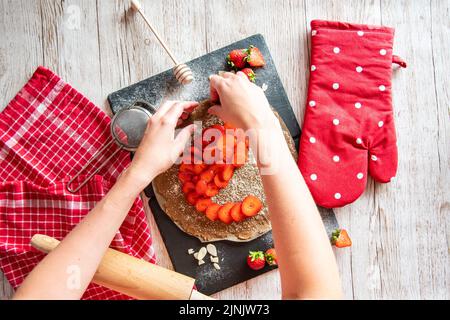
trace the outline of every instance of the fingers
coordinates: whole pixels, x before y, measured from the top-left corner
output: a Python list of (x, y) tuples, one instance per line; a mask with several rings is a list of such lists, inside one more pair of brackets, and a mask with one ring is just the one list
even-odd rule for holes
[(219, 101), (219, 96), (222, 88), (224, 84), (225, 80), (223, 77), (216, 75), (212, 75), (210, 78), (210, 98), (211, 102), (215, 102)]
[(246, 74), (240, 71), (236, 73), (237, 76), (246, 80), (248, 80), (248, 78)]
[(179, 101), (166, 101), (159, 107), (157, 111), (154, 115), (153, 117), (158, 118), (162, 118), (163, 115), (174, 105)]
[(220, 76), (223, 78), (227, 79), (231, 79), (235, 77), (235, 74), (231, 72), (225, 72)]
[(175, 127), (179, 121), (180, 117), (186, 118), (189, 116), (188, 112), (191, 112), (194, 108), (198, 106), (198, 102), (188, 101), (184, 102), (178, 101), (168, 101), (162, 105), (158, 111), (154, 116), (156, 118), (153, 120), (160, 120), (163, 125), (168, 125), (172, 127)]
[(167, 101), (161, 105), (158, 109), (154, 116), (154, 117), (159, 118), (161, 118), (166, 115), (168, 111), (172, 109), (175, 105), (180, 104), (182, 105), (184, 111), (185, 110), (189, 110), (194, 108), (198, 106), (198, 102), (192, 101)]
[(163, 117), (161, 123), (163, 126), (166, 125), (171, 128), (175, 128), (176, 125), (182, 114), (184, 109), (182, 104), (181, 103), (177, 103), (171, 107), (166, 113)]
[(186, 145), (189, 141), (191, 137), (191, 136), (195, 129), (195, 125), (191, 124), (180, 131), (176, 137), (174, 143), (174, 151), (177, 157), (182, 151), (183, 151)]
[(192, 112), (197, 106), (198, 108), (199, 103), (195, 101), (186, 101), (182, 102), (184, 110), (184, 111), (188, 112)]

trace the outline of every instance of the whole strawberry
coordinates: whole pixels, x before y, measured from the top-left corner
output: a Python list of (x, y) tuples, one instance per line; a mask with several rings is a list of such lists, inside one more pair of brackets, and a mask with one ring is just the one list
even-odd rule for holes
[(245, 68), (240, 71), (243, 72), (251, 82), (255, 82), (256, 78), (256, 76), (254, 72), (251, 68)]
[(250, 268), (254, 270), (259, 270), (265, 267), (265, 257), (263, 252), (261, 251), (250, 251), (248, 256), (247, 259), (247, 263)]
[(272, 249), (268, 249), (265, 253), (265, 259), (266, 261), (269, 266), (276, 266), (277, 264), (277, 259), (276, 252), (274, 248), (270, 248)]
[(237, 70), (245, 68), (247, 62), (247, 58), (248, 54), (246, 49), (237, 49), (232, 51), (231, 51), (227, 57), (227, 62), (230, 67)]

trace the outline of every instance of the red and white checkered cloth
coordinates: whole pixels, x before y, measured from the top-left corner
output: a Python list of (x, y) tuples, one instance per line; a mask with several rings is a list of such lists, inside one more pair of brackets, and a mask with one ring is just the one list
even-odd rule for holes
[[(130, 161), (129, 152), (120, 152), (84, 187), (76, 195), (65, 191), (68, 182), (104, 144), (110, 141), (110, 118), (86, 98), (48, 69), (39, 67), (26, 85), (0, 114), (0, 267), (13, 287), (17, 288), (27, 275), (44, 256), (30, 246), (30, 238), (37, 233), (44, 234), (61, 240), (104, 196)], [(141, 199), (136, 200), (127, 217), (112, 242), (111, 247), (136, 257), (155, 263), (155, 256), (151, 245), (152, 241)], [(91, 284), (82, 299), (125, 299), (129, 297), (97, 285)], [(100, 157), (98, 163), (105, 159), (118, 148), (114, 145)], [(79, 183), (86, 177), (80, 176)]]

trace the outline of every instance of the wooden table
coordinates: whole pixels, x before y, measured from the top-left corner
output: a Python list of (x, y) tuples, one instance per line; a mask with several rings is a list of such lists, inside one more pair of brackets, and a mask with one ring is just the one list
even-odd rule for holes
[[(394, 102), (400, 160), (397, 178), (389, 185), (381, 185), (369, 180), (366, 191), (357, 202), (336, 211), (340, 225), (348, 229), (353, 239), (353, 247), (335, 251), (341, 273), (346, 299), (450, 299), (450, 278), (449, 245), (450, 240), (449, 153), (450, 124), (449, 120), (450, 82), (448, 55), (450, 51), (449, 16), (450, 0), (368, 1), (257, 0), (258, 7), (246, 8), (249, 2), (244, 0), (145, 0), (142, 5), (148, 16), (183, 62), (255, 33), (261, 33), (265, 36), (298, 119), (302, 121), (307, 90), (309, 57), (309, 21), (318, 18), (393, 26), (397, 29), (395, 51), (409, 62), (409, 69), (394, 72)], [(106, 95), (113, 91), (171, 67), (171, 62), (140, 19), (127, 12), (129, 1), (97, 0), (70, 0), (64, 1), (42, 0), (0, 0), (0, 105), (4, 107), (40, 64), (52, 69), (97, 104), (107, 110)], [(279, 274), (275, 271), (216, 294), (216, 298), (247, 299), (280, 299)], [(149, 214), (160, 264), (170, 266), (165, 248)], [(9, 298), (13, 292), (4, 278), (0, 283), (0, 298)]]

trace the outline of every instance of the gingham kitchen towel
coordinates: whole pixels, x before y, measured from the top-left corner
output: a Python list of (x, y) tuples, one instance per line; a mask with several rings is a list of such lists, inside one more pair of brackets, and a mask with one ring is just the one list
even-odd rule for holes
[[(0, 267), (13, 287), (17, 288), (32, 269), (44, 256), (30, 246), (30, 238), (37, 233), (44, 234), (61, 240), (102, 198), (113, 184), (118, 176), (129, 164), (130, 158), (127, 152), (121, 152), (113, 159), (84, 187), (76, 195), (66, 191), (66, 184), (100, 148), (111, 139), (109, 128), (110, 118), (86, 98), (48, 69), (39, 67), (29, 81), (0, 114)], [(111, 247), (131, 255), (155, 263), (155, 256), (151, 245), (152, 241), (141, 199), (136, 199), (126, 219), (112, 242)], [(125, 299), (129, 297), (100, 286), (91, 284), (82, 299)], [(99, 163), (109, 156), (116, 149), (115, 144), (98, 159)], [(79, 182), (86, 177), (80, 176)]]

